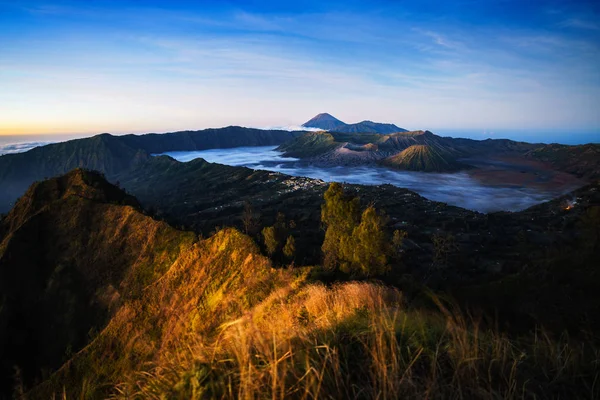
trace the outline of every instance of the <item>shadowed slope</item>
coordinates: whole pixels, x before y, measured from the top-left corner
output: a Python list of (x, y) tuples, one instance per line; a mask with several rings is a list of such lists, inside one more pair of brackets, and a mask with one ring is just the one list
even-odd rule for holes
[(27, 152), (0, 156), (0, 213), (8, 211), (18, 198), (35, 181), (63, 174), (75, 168), (85, 168), (100, 171), (110, 180), (117, 174), (125, 172), (137, 166), (151, 157), (151, 154), (172, 151), (186, 151), (244, 146), (257, 146), (278, 145), (299, 135), (301, 133), (275, 130), (265, 130), (237, 127), (228, 127), (219, 129), (208, 129), (200, 131), (187, 131), (159, 134), (113, 136), (106, 133), (89, 138), (68, 141), (35, 148)]
[(108, 183), (98, 173), (76, 170), (62, 177), (35, 184), (1, 223), (0, 248), (0, 335), (2, 391), (10, 390), (13, 367), (19, 366), (22, 380), (28, 385), (42, 377), (42, 371), (50, 371), (58, 367), (72, 352), (76, 352), (87, 343), (89, 333), (101, 329), (113, 313), (125, 299), (138, 297), (144, 285), (165, 269), (182, 248), (191, 245), (196, 235), (177, 232), (166, 224), (155, 221), (139, 212), (136, 200)]
[(79, 167), (97, 170), (109, 176), (121, 171), (126, 170), (149, 157), (145, 151), (128, 146), (120, 138), (106, 134), (102, 134), (90, 138), (74, 140), (35, 148), (27, 152), (0, 156), (0, 211), (5, 211), (9, 209), (9, 205), (17, 199), (34, 182), (49, 177), (57, 176)]

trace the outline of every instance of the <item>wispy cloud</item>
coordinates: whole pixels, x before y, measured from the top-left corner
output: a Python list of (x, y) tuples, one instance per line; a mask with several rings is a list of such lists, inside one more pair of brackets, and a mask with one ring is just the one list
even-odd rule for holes
[(465, 50), (464, 44), (458, 41), (451, 40), (450, 38), (439, 33), (415, 28), (414, 30), (419, 33), (427, 37), (431, 38), (434, 43), (438, 45), (449, 49), (456, 50)]
[(573, 28), (596, 31), (600, 30), (600, 25), (595, 21), (586, 20), (577, 18), (569, 18), (559, 23), (559, 26), (565, 28)]

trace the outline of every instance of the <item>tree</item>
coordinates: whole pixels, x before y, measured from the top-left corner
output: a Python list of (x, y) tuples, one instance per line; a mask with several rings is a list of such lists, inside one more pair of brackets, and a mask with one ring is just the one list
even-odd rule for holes
[(392, 241), (392, 249), (394, 253), (395, 256), (399, 256), (400, 251), (401, 252), (404, 241), (404, 240), (407, 236), (407, 232), (405, 231), (395, 230), (393, 234)]
[(291, 261), (293, 261), (295, 254), (296, 250), (295, 245), (295, 240), (293, 236), (289, 235), (284, 246), (283, 251), (284, 256)]
[(432, 240), (434, 247), (434, 252), (433, 256), (434, 266), (439, 269), (446, 267), (447, 265), (448, 258), (451, 252), (455, 251), (458, 247), (455, 240), (455, 237), (451, 234), (436, 233), (432, 236)]
[(325, 194), (325, 200), (321, 210), (322, 223), (326, 226), (325, 239), (322, 246), (325, 267), (332, 269), (336, 268), (347, 273), (366, 276), (370, 276), (384, 273), (388, 268), (388, 258), (391, 249), (384, 230), (384, 218), (378, 214), (373, 206), (369, 206), (361, 215), (359, 201), (356, 197), (352, 198), (344, 194), (342, 187), (339, 183), (332, 183)]
[(352, 237), (353, 258), (352, 261), (352, 270), (366, 276), (378, 275), (387, 271), (388, 265), (389, 244), (386, 240), (383, 228), (383, 218), (378, 214), (373, 206), (369, 206), (362, 214), (360, 224), (354, 229)]
[(350, 269), (349, 263), (352, 258), (352, 245), (351, 240), (354, 229), (359, 224), (360, 214), (359, 198), (350, 198), (344, 194), (342, 186), (338, 183), (331, 183), (324, 196), (325, 201), (321, 208), (321, 221), (326, 228), (325, 237), (322, 247), (325, 267), (332, 269), (337, 268), (344, 270)]
[(245, 200), (244, 206), (244, 210), (242, 216), (242, 221), (244, 228), (244, 232), (249, 235), (251, 235), (256, 232), (258, 225), (256, 217), (254, 211), (250, 202)]
[(274, 226), (269, 226), (271, 227), (265, 227), (262, 231), (262, 235), (267, 252), (271, 257), (276, 251), (279, 246), (279, 242), (277, 239)]

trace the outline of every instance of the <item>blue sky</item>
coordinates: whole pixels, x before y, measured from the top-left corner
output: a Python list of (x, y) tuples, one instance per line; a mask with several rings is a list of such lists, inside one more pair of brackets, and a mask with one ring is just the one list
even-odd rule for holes
[(145, 132), (203, 128), (229, 125), (264, 126), (298, 125), (320, 112), (328, 112), (349, 123), (365, 119), (394, 123), (407, 129), (513, 131), (545, 132), (567, 130), (600, 132), (600, 1), (485, 0), (469, 1), (297, 1), (293, 2), (227, 1), (6, 1), (0, 0), (0, 134), (43, 133)]

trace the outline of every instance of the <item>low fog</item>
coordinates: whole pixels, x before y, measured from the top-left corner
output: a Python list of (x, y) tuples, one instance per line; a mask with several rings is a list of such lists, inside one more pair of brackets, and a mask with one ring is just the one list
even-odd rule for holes
[(301, 176), (324, 180), (369, 185), (390, 184), (415, 191), (426, 198), (484, 213), (499, 211), (519, 211), (556, 197), (565, 192), (535, 190), (530, 188), (498, 187), (485, 186), (465, 173), (429, 173), (391, 170), (386, 168), (362, 166), (356, 167), (335, 167), (325, 168), (312, 166), (293, 158), (283, 158), (273, 145), (265, 147), (242, 147), (230, 149), (216, 149), (201, 151), (163, 153), (185, 163), (197, 158), (202, 158), (209, 162), (213, 162), (235, 166), (244, 166), (255, 169), (260, 169), (279, 172), (295, 176)]

